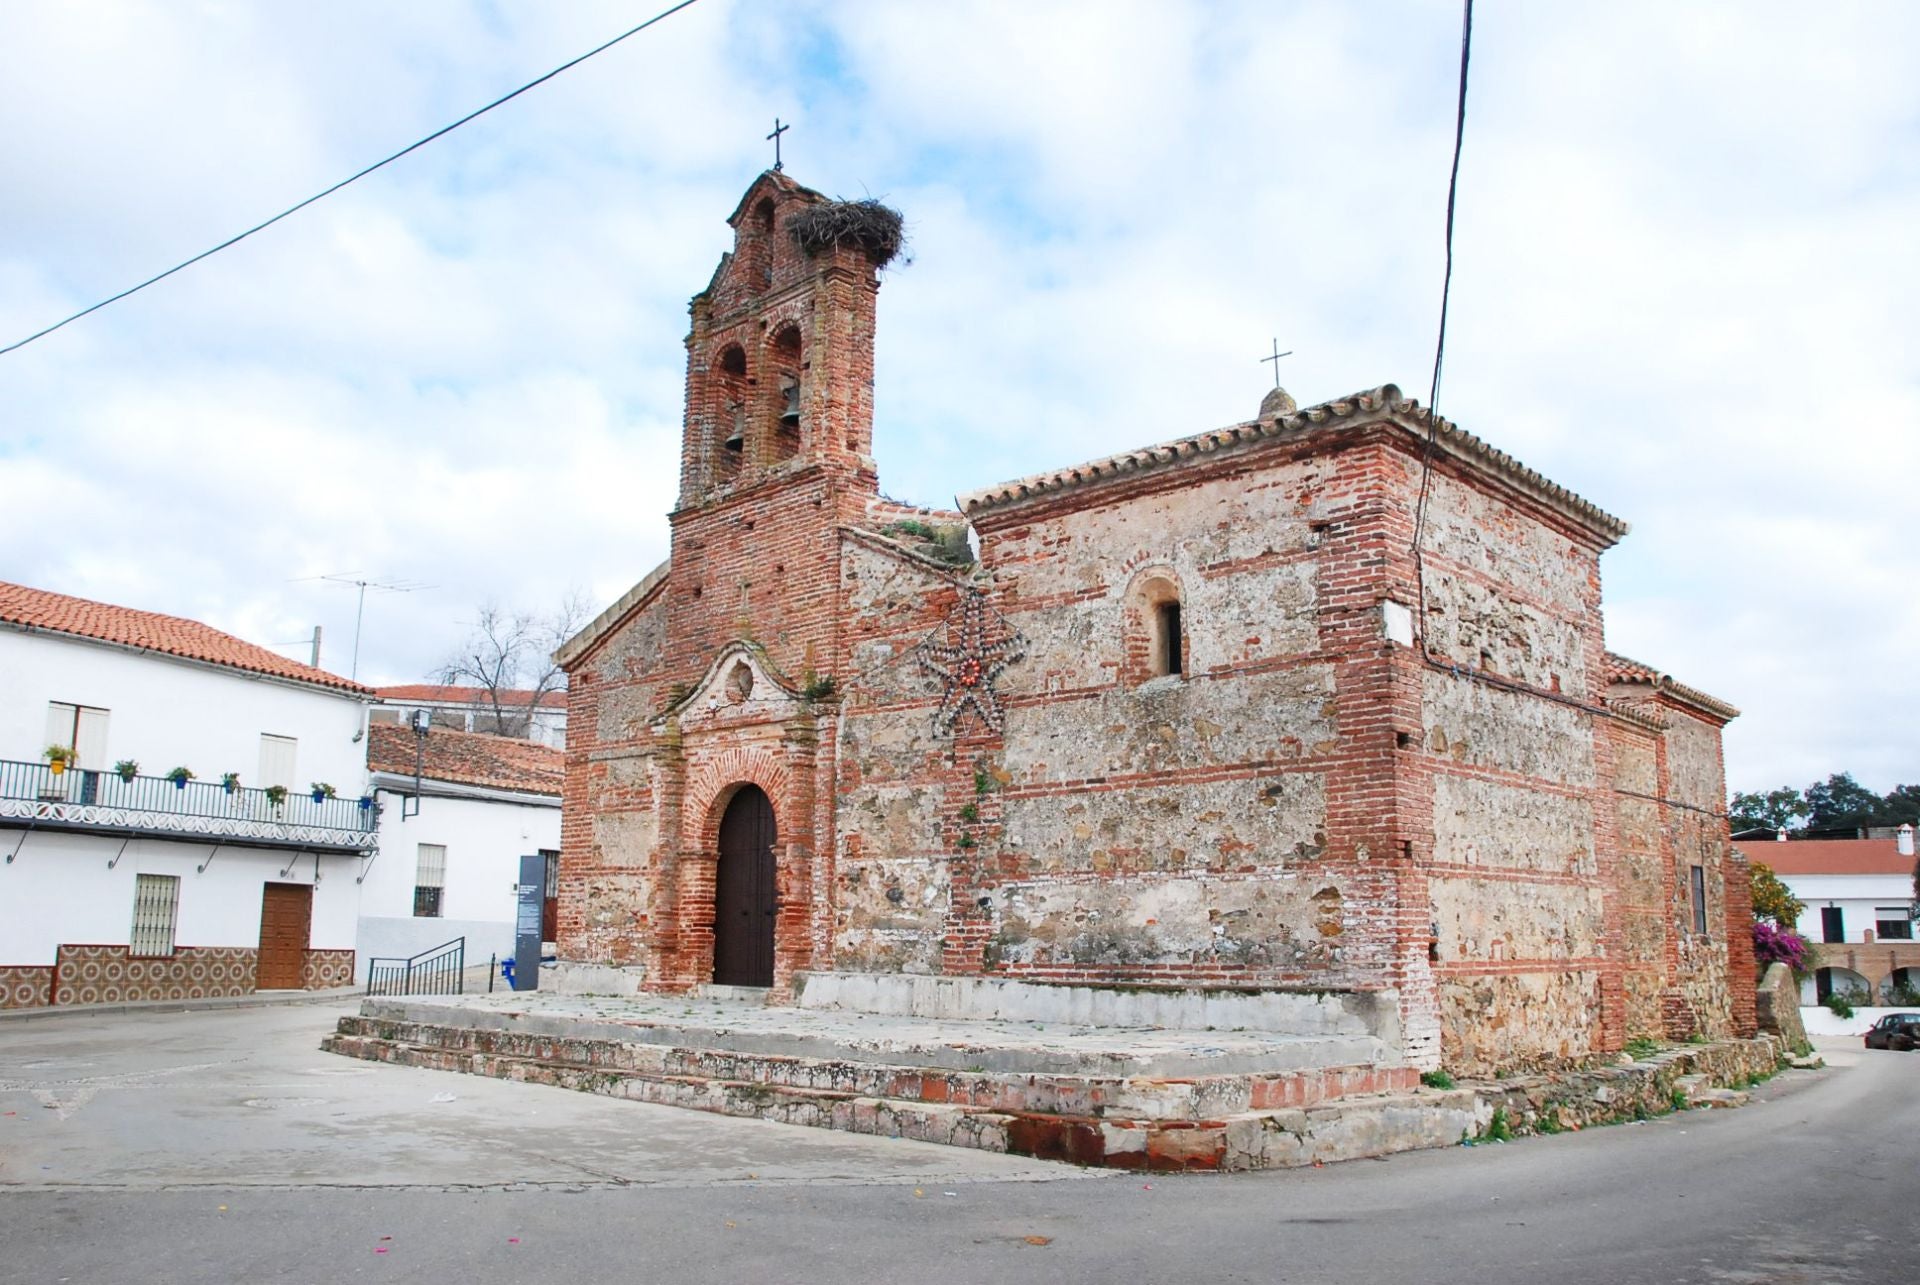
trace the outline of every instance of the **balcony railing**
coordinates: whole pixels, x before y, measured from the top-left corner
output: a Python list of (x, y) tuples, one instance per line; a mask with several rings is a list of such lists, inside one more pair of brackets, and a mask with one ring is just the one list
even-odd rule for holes
[(354, 798), (313, 798), (310, 792), (290, 792), (277, 804), (266, 790), (190, 780), (176, 783), (172, 778), (73, 769), (57, 774), (45, 763), (0, 760), (0, 822), (28, 822), (37, 826), (215, 839), (255, 845), (309, 847), (361, 852), (374, 847), (377, 809)]

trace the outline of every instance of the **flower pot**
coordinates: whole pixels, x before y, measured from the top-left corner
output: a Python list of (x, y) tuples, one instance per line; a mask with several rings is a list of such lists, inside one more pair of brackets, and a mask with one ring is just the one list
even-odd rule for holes
[(311, 798), (313, 802), (318, 803), (323, 802), (326, 796), (324, 792), (316, 790), (311, 792)]
[(362, 796), (358, 801), (360, 810), (365, 811), (370, 810), (373, 804), (373, 800), (371, 796)]
[(184, 791), (186, 784), (186, 778), (175, 778), (174, 782), (176, 789)]
[(67, 764), (65, 760), (52, 760), (49, 764), (51, 774), (55, 777), (59, 777), (63, 775), (67, 768)]

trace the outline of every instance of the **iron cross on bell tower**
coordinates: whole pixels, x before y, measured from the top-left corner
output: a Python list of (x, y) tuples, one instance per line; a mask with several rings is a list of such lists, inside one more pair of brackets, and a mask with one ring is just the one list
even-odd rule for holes
[(782, 124), (777, 116), (774, 129), (766, 138), (775, 143), (776, 157), (773, 170), (779, 172), (783, 170), (781, 155), (781, 135), (792, 127)]

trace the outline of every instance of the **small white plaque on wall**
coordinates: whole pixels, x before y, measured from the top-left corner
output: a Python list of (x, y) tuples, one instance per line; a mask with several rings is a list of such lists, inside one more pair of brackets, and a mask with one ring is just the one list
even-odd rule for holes
[(1404, 646), (1412, 647), (1414, 638), (1411, 609), (1394, 600), (1383, 600), (1380, 605), (1383, 636), (1389, 641)]

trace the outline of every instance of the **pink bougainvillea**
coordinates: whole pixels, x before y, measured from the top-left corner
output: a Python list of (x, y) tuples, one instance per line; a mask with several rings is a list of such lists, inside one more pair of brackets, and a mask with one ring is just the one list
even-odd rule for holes
[(1784, 963), (1796, 972), (1805, 972), (1808, 949), (1806, 940), (1795, 932), (1782, 929), (1764, 919), (1753, 923), (1755, 958), (1762, 968), (1774, 962)]

